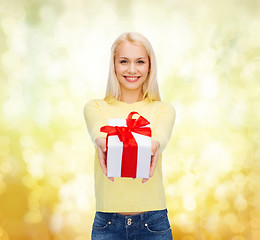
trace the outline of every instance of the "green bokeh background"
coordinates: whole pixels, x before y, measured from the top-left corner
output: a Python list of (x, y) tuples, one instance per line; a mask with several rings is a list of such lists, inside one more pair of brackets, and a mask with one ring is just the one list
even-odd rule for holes
[(93, 184), (93, 159), (94, 149), (87, 132), (83, 116), (84, 103), (93, 98), (103, 98), (107, 79), (110, 48), (115, 38), (124, 31), (135, 31), (143, 33), (152, 43), (157, 57), (159, 84), (163, 100), (171, 103), (176, 108), (177, 116), (172, 137), (163, 155), (164, 182), (170, 219), (175, 240), (260, 240), (260, 136), (259, 132), (260, 114), (260, 0), (238, 0), (220, 1), (134, 0), (94, 0), (0, 0), (0, 7), (0, 166), (0, 240), (89, 240), (95, 210)]

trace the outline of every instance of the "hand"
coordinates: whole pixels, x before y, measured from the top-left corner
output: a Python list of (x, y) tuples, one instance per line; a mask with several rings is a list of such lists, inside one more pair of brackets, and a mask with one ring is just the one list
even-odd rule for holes
[[(107, 173), (106, 158), (106, 139), (101, 137), (100, 137), (95, 140), (98, 150), (98, 156), (100, 165), (103, 172), (107, 177)], [(108, 177), (110, 181), (114, 182), (114, 178), (112, 177)]]
[[(149, 176), (151, 178), (153, 176), (156, 166), (159, 154), (159, 150), (160, 144), (158, 141), (154, 140), (152, 140), (151, 151), (151, 162)], [(150, 178), (143, 178), (142, 183), (144, 183)]]

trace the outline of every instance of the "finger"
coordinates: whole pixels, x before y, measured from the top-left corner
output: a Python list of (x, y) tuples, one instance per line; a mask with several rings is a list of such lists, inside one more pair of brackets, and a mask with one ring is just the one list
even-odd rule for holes
[(114, 177), (108, 177), (111, 182), (114, 182)]
[(100, 145), (102, 146), (100, 146), (104, 154), (107, 150), (106, 149), (106, 144), (104, 143), (102, 144)]
[(99, 147), (97, 148), (101, 148), (103, 152), (106, 152), (106, 139), (101, 137), (100, 137), (96, 139), (96, 145)]
[(149, 178), (143, 178), (142, 181), (143, 184), (146, 183)]
[(107, 175), (107, 167), (105, 161), (105, 155), (102, 150), (102, 149), (99, 148), (98, 151), (99, 162), (101, 167), (104, 174)]
[(100, 161), (100, 165), (104, 174), (107, 176), (107, 169), (106, 164), (102, 161)]
[(154, 140), (152, 140), (151, 145), (151, 155), (153, 156), (158, 149), (160, 145), (158, 141)]
[(149, 177), (152, 177), (154, 173), (156, 166), (158, 158), (158, 151), (156, 151), (154, 155), (151, 159), (151, 163)]

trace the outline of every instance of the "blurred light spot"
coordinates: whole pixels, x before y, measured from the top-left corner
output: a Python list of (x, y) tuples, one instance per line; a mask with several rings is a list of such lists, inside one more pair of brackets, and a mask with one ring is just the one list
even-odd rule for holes
[[(230, 207), (230, 205), (228, 201), (226, 200), (220, 200), (218, 204), (218, 208), (222, 211), (227, 211)], [(224, 198), (226, 196), (221, 196), (221, 198)]]
[[(2, 193), (3, 194), (7, 189), (7, 185), (3, 182), (2, 182), (0, 178), (0, 197)], [(1, 238), (0, 237), (0, 239), (1, 239)]]
[(38, 198), (39, 198), (39, 196), (35, 196), (31, 195), (33, 196), (29, 196), (28, 201), (28, 205), (30, 210), (32, 211), (36, 211), (38, 210), (40, 206)]
[(34, 117), (35, 123), (39, 126), (48, 126), (49, 123), (52, 117), (52, 107), (50, 103), (45, 101), (43, 101), (38, 104), (37, 103), (37, 108)]
[(58, 99), (61, 99), (65, 97), (65, 92), (64, 85), (57, 83), (55, 85), (51, 86), (51, 88), (49, 90), (49, 95), (54, 97)]
[(224, 184), (219, 184), (216, 188), (215, 193), (215, 195), (214, 193), (216, 199), (220, 201), (225, 200), (225, 198), (226, 198), (229, 191), (228, 185)]
[(38, 223), (42, 221), (42, 217), (40, 211), (38, 210), (33, 210), (35, 211), (31, 211), (26, 214), (25, 217), (24, 216), (26, 222), (31, 223), (33, 224)]
[(244, 54), (243, 54), (236, 52), (232, 54), (231, 60), (232, 66), (236, 67), (236, 68), (241, 66), (245, 66), (243, 65), (247, 62), (246, 61)]
[(45, 23), (48, 22), (52, 24), (53, 24), (54, 21), (55, 23), (56, 17), (56, 13), (55, 15), (54, 7), (49, 5), (43, 5), (42, 7), (41, 5), (40, 12), (39, 11), (41, 18)]
[(195, 239), (191, 236), (187, 235), (183, 237), (182, 236), (181, 240), (193, 240)]
[(254, 48), (255, 47), (259, 47), (260, 37), (259, 28), (260, 30), (260, 21), (258, 20), (253, 21), (249, 26), (248, 29), (249, 33), (249, 37), (248, 38), (250, 47)]
[(207, 218), (205, 228), (206, 226), (207, 231), (212, 232), (213, 232), (217, 231), (219, 222), (221, 221), (219, 215), (213, 214), (211, 215)]
[(185, 174), (185, 176), (184, 174), (180, 180), (179, 180), (182, 187), (183, 194), (188, 194), (186, 193), (190, 191), (193, 192), (194, 190), (194, 185), (196, 181), (196, 176), (192, 174)]
[(0, 136), (0, 146), (5, 145), (9, 145), (10, 143), (10, 138), (6, 136)]
[[(250, 98), (256, 98), (256, 100), (257, 100), (260, 94), (260, 89), (259, 85), (254, 85), (249, 89), (250, 93), (249, 94)], [(257, 104), (257, 101), (254, 103)]]
[[(83, 97), (86, 93), (86, 86), (85, 82), (80, 79), (76, 81), (76, 79), (73, 80), (75, 81), (70, 81), (70, 89), (73, 96), (78, 97)], [(79, 81), (80, 80), (82, 81)]]
[(16, 53), (9, 51), (11, 52), (6, 52), (2, 54), (1, 59), (1, 61), (4, 67), (8, 69), (13, 69), (13, 66), (15, 66), (19, 65), (19, 61), (20, 61), (18, 57), (14, 54)]
[(61, 186), (59, 194), (60, 195), (60, 199), (62, 199), (61, 207), (64, 209), (74, 209), (75, 207), (81, 211), (85, 211), (84, 212), (88, 211), (89, 208), (90, 210), (90, 199), (89, 192), (90, 188), (93, 188), (93, 181), (92, 177), (82, 173), (83, 174), (78, 174), (75, 180), (76, 181), (71, 181)]
[(255, 216), (257, 217), (253, 217), (250, 222), (251, 227), (254, 228), (259, 228), (260, 226), (260, 216)]
[(8, 155), (10, 151), (9, 147), (10, 141), (9, 137), (5, 136), (0, 136), (0, 156), (2, 156), (3, 157)]
[[(245, 116), (247, 108), (247, 107), (246, 103), (240, 100), (239, 102), (236, 102), (230, 110), (229, 115), (228, 113), (228, 118), (230, 122), (231, 123), (238, 126), (243, 124), (245, 120)], [(243, 99), (243, 97), (242, 95), (240, 99)]]
[(171, 167), (171, 172), (172, 172), (176, 173), (181, 171), (182, 167), (181, 169), (181, 164), (177, 161), (171, 161), (171, 165), (170, 169)]
[(215, 74), (211, 73), (206, 73), (202, 78), (200, 82), (200, 88), (202, 95), (208, 99), (211, 99), (217, 96), (218, 92), (218, 87), (217, 78)]
[[(170, 202), (170, 208), (172, 211), (177, 210), (180, 208), (180, 205), (177, 199), (172, 199)], [(168, 197), (169, 196), (174, 194), (174, 192), (171, 192), (171, 194), (169, 194), (169, 191), (166, 191)], [(168, 187), (167, 188), (168, 190)]]
[(77, 239), (74, 240), (86, 240), (86, 236), (82, 235), (75, 238)]
[(23, 113), (25, 109), (25, 105), (23, 101), (20, 96), (15, 96), (17, 97), (10, 98), (9, 100), (5, 101), (3, 105), (2, 106), (3, 112), (7, 119), (17, 118), (12, 121), (16, 120), (17, 122), (19, 115)]
[(181, 67), (179, 71), (180, 76), (185, 77), (191, 78), (190, 77), (192, 74), (193, 67), (194, 63), (191, 61), (189, 61), (187, 62), (181, 66)]
[(234, 238), (233, 236), (231, 240), (244, 240), (246, 239), (242, 236), (234, 236)]
[(252, 81), (256, 76), (256, 64), (253, 63), (255, 62), (247, 62), (243, 68), (241, 74), (242, 77), (249, 81)]
[(44, 177), (44, 166), (45, 159), (43, 155), (39, 153), (37, 154), (33, 154), (35, 155), (30, 156), (27, 162), (27, 168), (31, 175), (35, 177), (41, 178)]
[(195, 67), (196, 70), (197, 68), (197, 72), (195, 72), (195, 77), (199, 80), (205, 79), (206, 80), (207, 78), (214, 81), (216, 78), (215, 74), (212, 71), (216, 63), (216, 52), (213, 50), (208, 48), (208, 49), (201, 52), (197, 57), (193, 57), (196, 64)]
[(65, 150), (66, 152), (67, 146), (68, 148), (67, 144), (61, 141), (56, 141), (53, 145), (53, 149), (55, 153), (59, 154), (63, 154), (64, 152)]
[(200, 125), (212, 127), (219, 127), (220, 124), (223, 117), (220, 112), (219, 107), (213, 103), (210, 104), (207, 100), (203, 100), (193, 103), (191, 106), (190, 112), (197, 122)]
[(46, 71), (46, 77), (47, 81), (51, 82), (51, 83), (59, 81), (62, 77), (62, 70), (63, 72), (62, 67), (63, 67), (59, 62), (55, 62), (51, 64)]
[(0, 239), (3, 240), (10, 240), (9, 236), (8, 235), (7, 231), (5, 231), (5, 228), (4, 230), (1, 226), (0, 229)]
[(245, 227), (243, 223), (242, 225), (242, 223), (237, 221), (235, 224), (230, 227), (232, 232), (235, 233), (239, 234), (237, 233), (243, 233), (245, 231)]
[(26, 164), (27, 163), (28, 164), (31, 160), (33, 156), (35, 153), (31, 148), (26, 148), (25, 151), (24, 149), (22, 153), (23, 157), (23, 158)]
[(55, 235), (53, 239), (54, 240), (64, 240), (68, 239), (63, 236), (64, 235), (58, 234), (60, 235)]
[(192, 232), (194, 228), (193, 224), (192, 223), (188, 218), (186, 214), (182, 213), (184, 214), (179, 214), (175, 216), (175, 221), (179, 223), (178, 224), (180, 228), (183, 232)]
[(57, 176), (50, 176), (52, 177), (48, 177), (50, 178), (48, 179), (51, 185), (55, 187), (60, 187), (62, 184), (62, 180)]
[(23, 183), (27, 188), (34, 189), (32, 188), (36, 187), (37, 184), (35, 179), (30, 175), (27, 175), (23, 177), (22, 180)]
[(207, 144), (203, 150), (202, 149), (201, 157), (202, 161), (207, 165), (212, 165), (210, 166), (214, 167), (214, 171), (217, 175), (218, 172), (220, 174), (222, 171), (223, 173), (231, 171), (232, 167), (232, 157), (228, 150), (225, 148), (221, 142), (212, 142), (208, 144)]
[(50, 225), (50, 230), (55, 233), (60, 233), (62, 229), (63, 225), (63, 216), (61, 214), (57, 213), (55, 213), (55, 214), (51, 216)]
[(64, 100), (62, 101), (60, 101), (57, 106), (57, 111), (58, 111), (57, 113), (61, 116), (63, 116), (67, 118), (69, 116), (74, 115), (75, 111), (75, 107), (73, 106), (72, 102)]
[(72, 213), (74, 212), (70, 213), (67, 217), (67, 221), (69, 225), (74, 226), (80, 225), (81, 221), (81, 218), (79, 214), (77, 213)]
[(237, 224), (237, 216), (233, 213), (229, 213), (225, 214), (223, 219), (225, 223), (231, 227), (232, 226), (236, 224)]
[(235, 173), (237, 174), (232, 174), (232, 178), (233, 178), (236, 184), (239, 191), (243, 191), (243, 188), (246, 187), (247, 181), (246, 176), (241, 173)]
[(243, 211), (247, 209), (248, 205), (246, 200), (240, 193), (236, 198), (234, 204), (235, 208), (239, 211)]
[(23, 135), (22, 137), (21, 135), (20, 142), (21, 146), (24, 147), (30, 147), (34, 145), (34, 138), (32, 136), (28, 135)]
[(165, 164), (163, 166), (163, 170), (164, 174), (166, 177), (167, 178), (174, 178), (174, 175), (172, 174), (176, 174), (179, 173), (182, 169), (180, 163), (181, 162), (175, 161), (177, 160), (173, 161), (171, 160), (174, 159), (174, 156), (170, 155), (165, 160)]
[(259, 228), (257, 229), (251, 229), (251, 232), (252, 240), (259, 240), (260, 238), (260, 229)]
[(1, 23), (2, 27), (2, 30), (3, 28), (5, 34), (7, 35), (11, 34), (11, 33), (13, 29), (16, 25), (17, 23), (17, 19), (14, 19), (16, 18), (9, 16), (5, 16), (7, 17), (3, 17), (0, 23)]
[(0, 171), (1, 169), (2, 173), (7, 174), (11, 172), (12, 171), (12, 167), (11, 163), (10, 163), (6, 161), (2, 163), (0, 167)]
[(175, 188), (174, 184), (167, 184), (166, 188), (165, 189), (167, 196), (168, 196), (171, 197), (169, 196), (174, 197), (175, 195)]
[(195, 200), (193, 196), (190, 194), (188, 194), (184, 196), (183, 203), (184, 207), (187, 211), (191, 211), (195, 210), (197, 205)]

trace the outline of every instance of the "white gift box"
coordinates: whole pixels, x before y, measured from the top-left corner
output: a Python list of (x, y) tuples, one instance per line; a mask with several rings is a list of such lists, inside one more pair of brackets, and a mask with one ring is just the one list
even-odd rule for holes
[[(132, 132), (132, 134), (138, 146), (137, 149), (137, 159), (136, 174), (136, 178), (149, 178), (150, 165), (151, 161), (151, 137), (146, 136), (138, 133)], [(123, 146), (123, 142), (121, 142), (118, 136), (114, 135), (115, 136), (108, 136), (107, 145), (107, 176), (110, 177), (125, 177), (121, 175), (122, 162)], [(122, 126), (126, 127), (126, 119), (108, 119), (108, 125), (113, 126)], [(146, 125), (145, 127), (150, 127), (150, 125)]]

